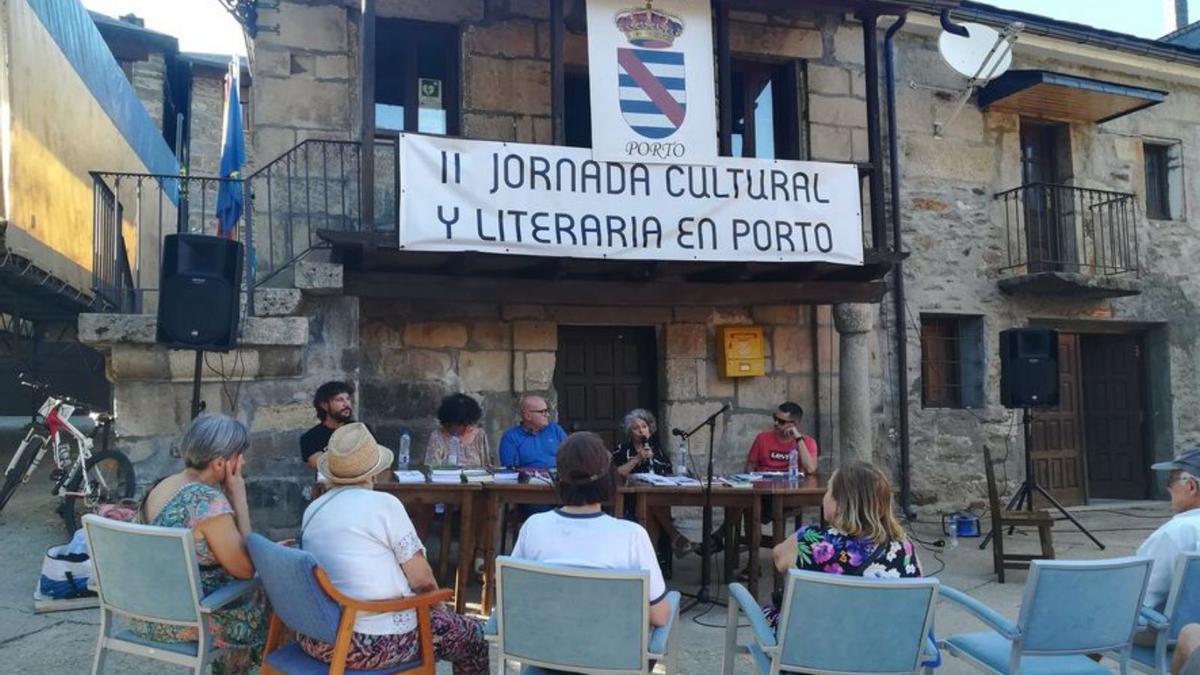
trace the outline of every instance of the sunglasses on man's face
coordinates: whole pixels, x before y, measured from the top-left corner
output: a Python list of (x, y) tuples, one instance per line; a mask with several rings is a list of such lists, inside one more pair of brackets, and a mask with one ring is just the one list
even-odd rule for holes
[(546, 415), (550, 413), (550, 409), (548, 408), (537, 410), (532, 410), (528, 411), (532, 414)]
[(774, 424), (781, 426), (793, 423), (793, 420), (780, 418), (781, 417), (774, 417)]

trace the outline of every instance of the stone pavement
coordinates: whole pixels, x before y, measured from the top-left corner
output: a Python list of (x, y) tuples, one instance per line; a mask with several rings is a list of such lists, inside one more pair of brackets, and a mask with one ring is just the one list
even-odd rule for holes
[[(0, 587), (0, 665), (0, 672), (47, 673), (82, 673), (90, 670), (97, 631), (96, 610), (33, 615), (31, 598), (44, 550), (65, 540), (62, 525), (54, 513), (47, 482), (40, 476), (21, 488), (0, 516)], [(1057, 523), (1054, 532), (1056, 550), (1061, 558), (1097, 558), (1132, 554), (1142, 539), (1167, 517), (1168, 509), (1160, 502), (1129, 502), (1084, 508), (1076, 513), (1109, 546), (1102, 552), (1067, 523)], [(978, 539), (965, 539), (958, 548), (933, 553), (923, 548), (920, 554), (925, 569), (947, 583), (976, 597), (1015, 620), (1024, 587), (1025, 572), (1011, 571), (1008, 584), (997, 584), (992, 574), (990, 552), (977, 550)], [(681, 674), (707, 674), (720, 672), (723, 644), (725, 608), (717, 607), (702, 616), (697, 610), (683, 616)], [(109, 658), (107, 672), (139, 674), (184, 671), (115, 653)], [(942, 605), (937, 616), (938, 633), (982, 630), (981, 624), (953, 607)], [(700, 574), (697, 556), (690, 556), (679, 564), (672, 585), (684, 588), (693, 587)], [(940, 538), (935, 523), (922, 521), (913, 528), (919, 538), (929, 542)], [(972, 672), (949, 658), (939, 672), (947, 675)], [(1012, 539), (1017, 547), (1036, 547), (1036, 536), (1017, 534)], [(752, 672), (748, 658), (739, 656), (738, 673)], [(698, 522), (684, 521), (684, 531), (697, 532)], [(13, 445), (5, 444), (0, 460), (5, 463)], [(763, 590), (763, 600), (769, 595), (769, 582)], [(443, 663), (438, 673), (451, 672)], [(764, 550), (763, 565), (770, 565)]]

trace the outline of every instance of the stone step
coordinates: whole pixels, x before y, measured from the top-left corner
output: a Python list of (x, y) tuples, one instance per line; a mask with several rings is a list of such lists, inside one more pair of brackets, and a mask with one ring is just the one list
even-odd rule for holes
[[(118, 344), (152, 345), (156, 343), (157, 317), (150, 314), (80, 314), (78, 324), (79, 341), (94, 347), (103, 348)], [(257, 316), (244, 318), (238, 342), (242, 347), (303, 347), (309, 342), (309, 322), (307, 317), (269, 317)]]
[(321, 262), (304, 260), (296, 263), (294, 277), (294, 287), (306, 293), (316, 295), (339, 295), (343, 289), (343, 266), (339, 263)]
[[(279, 317), (296, 315), (302, 298), (302, 291), (297, 288), (257, 288), (255, 292), (255, 317)], [(241, 310), (244, 316), (247, 296), (244, 292), (241, 296)]]

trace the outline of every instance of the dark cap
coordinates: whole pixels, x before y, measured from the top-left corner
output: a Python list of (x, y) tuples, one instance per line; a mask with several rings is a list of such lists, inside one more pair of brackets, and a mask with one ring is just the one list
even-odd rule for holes
[(1150, 467), (1154, 470), (1168, 471), (1177, 470), (1185, 471), (1195, 476), (1200, 477), (1200, 449), (1193, 449), (1185, 452), (1172, 461), (1156, 463)]

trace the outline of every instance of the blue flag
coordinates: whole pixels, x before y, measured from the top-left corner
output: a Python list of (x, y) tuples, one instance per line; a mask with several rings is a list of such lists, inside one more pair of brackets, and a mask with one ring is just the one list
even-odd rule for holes
[(243, 211), (244, 197), (240, 172), (245, 159), (244, 134), (239, 93), (240, 87), (240, 65), (236, 57), (232, 60), (225, 82), (225, 105), (223, 118), (222, 147), (219, 175), (223, 179), (219, 185), (216, 204), (217, 232), (220, 237), (235, 238), (237, 225)]

